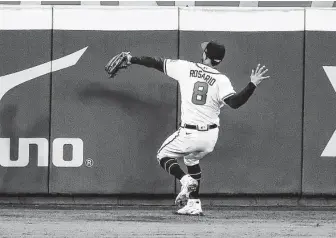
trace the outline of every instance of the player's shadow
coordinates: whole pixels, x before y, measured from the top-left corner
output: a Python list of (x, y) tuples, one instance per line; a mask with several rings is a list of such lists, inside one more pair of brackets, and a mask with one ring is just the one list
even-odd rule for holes
[[(10, 138), (10, 156), (11, 160), (18, 160), (18, 150), (19, 146), (18, 143), (20, 137), (24, 138), (45, 137), (45, 131), (48, 130), (50, 121), (49, 117), (45, 117), (39, 120), (31, 127), (26, 130), (21, 130), (19, 125), (16, 122), (17, 117), (18, 109), (17, 105), (6, 105), (0, 112), (0, 127), (1, 137), (6, 138)], [(0, 181), (0, 194), (9, 187), (12, 187), (13, 181), (17, 181), (18, 176), (22, 175), (19, 169), (1, 168), (3, 170), (2, 175), (3, 175)], [(40, 184), (45, 178), (44, 174), (40, 173), (34, 173), (34, 181), (39, 181)], [(32, 146), (30, 150), (30, 158), (37, 158), (37, 147)], [(31, 164), (37, 161), (30, 161)], [(16, 184), (19, 182), (13, 182)]]
[[(148, 128), (147, 132), (149, 133), (147, 137), (149, 143), (153, 138), (162, 137), (162, 132), (160, 135), (160, 128), (170, 123), (172, 123), (171, 119), (166, 115), (170, 112), (175, 109), (175, 105), (164, 102), (149, 101), (145, 101), (141, 100), (135, 95), (128, 92), (121, 91), (109, 89), (103, 85), (99, 83), (92, 83), (80, 91), (78, 94), (80, 100), (87, 105), (101, 105), (104, 107), (119, 107), (126, 113), (134, 120), (134, 124), (144, 127)], [(111, 116), (113, 116), (113, 110), (107, 113)]]
[[(92, 83), (86, 87), (78, 93), (79, 99), (83, 102), (87, 104), (93, 104), (97, 99), (101, 105), (102, 104), (107, 105), (116, 104), (116, 103), (124, 109), (129, 110), (130, 113), (137, 112), (141, 109), (147, 111), (152, 112), (155, 114), (160, 114), (160, 112), (169, 110), (173, 109), (174, 105), (163, 102), (155, 102), (154, 100), (150, 101), (145, 101), (141, 100), (134, 95), (128, 92), (116, 90), (108, 89), (103, 85), (99, 83)], [(138, 108), (137, 111), (133, 109)]]
[[(115, 89), (110, 89), (99, 83), (92, 83), (81, 89), (78, 93), (79, 100), (89, 108), (91, 106), (96, 107), (98, 104), (104, 108), (96, 119), (95, 123), (101, 126), (108, 126), (121, 127), (125, 129), (124, 133), (117, 136), (121, 137), (122, 136), (129, 137), (128, 131), (137, 131), (137, 138), (130, 138), (135, 147), (141, 148), (135, 156), (139, 158), (148, 158), (153, 161), (142, 162), (138, 164), (137, 171), (141, 171), (141, 173), (148, 173), (152, 167), (154, 171), (157, 165), (156, 158), (156, 152), (159, 147), (167, 135), (173, 133), (175, 129), (175, 124), (176, 118), (172, 119), (168, 114), (175, 111), (176, 107), (174, 103), (162, 102), (149, 99), (149, 101), (140, 100), (136, 93), (136, 92), (119, 91)], [(130, 174), (129, 177), (124, 179), (123, 184), (119, 184), (123, 190), (130, 190), (134, 189), (134, 186), (141, 186)], [(117, 117), (123, 119), (117, 121), (125, 121), (126, 125), (118, 125), (114, 124), (104, 125), (99, 122), (99, 117), (105, 118), (108, 117), (112, 118)], [(167, 125), (173, 125), (174, 125), (171, 131), (167, 131)], [(122, 110), (114, 110), (117, 108)]]
[(0, 111), (0, 128), (1, 136), (4, 137), (14, 137), (16, 134), (15, 124), (14, 122), (16, 118), (17, 112), (17, 106), (15, 105), (6, 105), (3, 110)]

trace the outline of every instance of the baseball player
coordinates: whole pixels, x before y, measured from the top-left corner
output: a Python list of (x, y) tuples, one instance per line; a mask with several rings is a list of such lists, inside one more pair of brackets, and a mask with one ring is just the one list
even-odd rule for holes
[[(147, 56), (135, 57), (128, 53), (127, 59), (129, 64), (137, 64), (156, 69), (164, 73), (168, 76), (178, 81), (180, 87), (181, 99), (181, 124), (177, 131), (167, 138), (157, 152), (157, 159), (162, 168), (179, 180), (181, 184), (181, 189), (175, 200), (175, 204), (186, 205), (175, 213), (186, 215), (203, 215), (199, 193), (201, 174), (201, 170), (199, 162), (202, 158), (214, 150), (215, 145), (217, 141), (220, 123), (219, 116), (221, 108), (227, 105), (232, 108), (236, 109), (245, 104), (260, 83), (265, 79), (270, 78), (264, 74), (268, 71), (264, 66), (260, 67), (260, 63), (252, 72), (250, 78), (251, 80), (243, 90), (238, 93), (236, 93), (228, 77), (214, 68), (223, 60), (225, 53), (225, 47), (213, 41), (201, 43), (203, 51), (201, 64), (188, 61), (148, 57)], [(177, 161), (178, 158), (183, 158), (188, 172), (187, 174), (181, 169)]]

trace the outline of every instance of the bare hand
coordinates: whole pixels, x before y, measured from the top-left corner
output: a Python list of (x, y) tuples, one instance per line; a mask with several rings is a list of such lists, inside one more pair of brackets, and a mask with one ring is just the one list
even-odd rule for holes
[(259, 63), (257, 67), (254, 72), (253, 68), (252, 71), (250, 78), (251, 78), (251, 82), (257, 86), (258, 85), (265, 79), (267, 79), (271, 76), (265, 76), (264, 77), (265, 73), (269, 70), (264, 67), (266, 66), (264, 66), (260, 68), (260, 64)]

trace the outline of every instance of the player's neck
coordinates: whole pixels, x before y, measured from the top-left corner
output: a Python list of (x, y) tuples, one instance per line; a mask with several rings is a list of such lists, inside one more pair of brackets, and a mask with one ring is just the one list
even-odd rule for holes
[(210, 64), (203, 62), (200, 63), (204, 65), (205, 65), (211, 68), (215, 69), (215, 67)]

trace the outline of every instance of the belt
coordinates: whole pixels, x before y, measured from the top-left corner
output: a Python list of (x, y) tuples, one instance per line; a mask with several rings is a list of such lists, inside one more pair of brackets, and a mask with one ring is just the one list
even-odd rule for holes
[(208, 131), (209, 129), (213, 129), (219, 127), (215, 124), (209, 125), (198, 126), (200, 125), (194, 125), (184, 124), (182, 125), (181, 126), (181, 127), (189, 129), (192, 129), (200, 131)]

